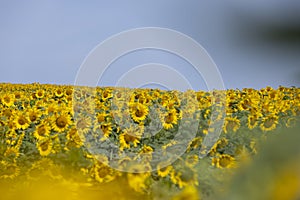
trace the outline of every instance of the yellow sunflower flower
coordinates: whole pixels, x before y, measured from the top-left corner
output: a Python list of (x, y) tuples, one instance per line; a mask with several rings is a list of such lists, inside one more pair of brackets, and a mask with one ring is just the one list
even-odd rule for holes
[(170, 109), (172, 110), (169, 110), (165, 116), (164, 116), (162, 120), (163, 126), (164, 128), (168, 130), (169, 129), (173, 128), (174, 125), (177, 124), (178, 119), (177, 115), (177, 111), (174, 109)]
[(1, 116), (5, 116), (8, 120), (9, 119), (13, 116), (15, 115), (15, 111), (13, 109), (9, 108), (6, 108), (2, 109), (2, 113), (0, 110), (1, 113)]
[(28, 111), (28, 116), (31, 122), (36, 122), (40, 117), (42, 115), (41, 111), (36, 108), (34, 108)]
[(188, 167), (193, 167), (198, 163), (199, 157), (198, 155), (188, 155), (185, 160), (185, 165), (190, 166)]
[(51, 138), (48, 138), (38, 141), (36, 145), (37, 145), (37, 148), (41, 156), (46, 156), (50, 154), (52, 150), (53, 144)]
[(140, 143), (140, 139), (142, 134), (141, 130), (137, 127), (132, 126), (130, 127), (125, 129), (121, 135), (119, 137), (120, 145), (120, 149), (122, 152), (124, 148), (130, 148), (132, 144), (135, 147), (137, 147), (138, 143)]
[(109, 137), (112, 132), (112, 124), (110, 123), (105, 123), (103, 124), (99, 125), (101, 126), (96, 127), (96, 133), (101, 135), (103, 136), (102, 139), (105, 139)]
[(258, 116), (254, 115), (249, 115), (248, 117), (247, 124), (249, 129), (251, 130), (255, 128), (256, 127), (257, 127), (259, 119)]
[(118, 173), (113, 169), (110, 166), (99, 163), (95, 165), (93, 169), (95, 179), (100, 183), (106, 183), (111, 181), (115, 179), (118, 175)]
[(54, 93), (56, 97), (60, 98), (64, 96), (64, 91), (62, 87), (57, 87)]
[(18, 91), (17, 90), (14, 94), (15, 99), (17, 100), (21, 100), (24, 94), (22, 92)]
[(96, 122), (101, 123), (99, 124), (106, 122), (106, 119), (109, 115), (105, 112), (99, 112), (98, 114), (97, 112), (96, 118)]
[(160, 162), (157, 166), (157, 172), (160, 177), (164, 177), (168, 176), (173, 169), (172, 165), (169, 164), (171, 163), (165, 162)]
[(46, 113), (47, 115), (51, 115), (57, 112), (58, 108), (58, 105), (55, 103), (51, 103), (49, 102), (46, 107)]
[(50, 127), (47, 123), (44, 122), (42, 123), (37, 126), (36, 127), (36, 128), (33, 134), (38, 140), (43, 139), (48, 136), (49, 136), (51, 128)]
[(108, 88), (106, 88), (102, 90), (101, 97), (102, 100), (105, 101), (112, 97), (113, 96), (112, 91), (112, 89)]
[(7, 162), (2, 160), (1, 162), (0, 160), (0, 179), (12, 179), (19, 175), (20, 173), (20, 168), (15, 164), (17, 163), (9, 163)]
[(260, 125), (261, 130), (266, 131), (270, 131), (275, 129), (278, 123), (278, 116), (274, 114), (271, 114), (263, 118), (262, 123)]
[(212, 161), (212, 165), (217, 167), (218, 168), (232, 168), (236, 166), (235, 158), (232, 156), (227, 154), (223, 154), (213, 158)]
[(60, 114), (56, 114), (58, 115), (53, 116), (52, 126), (53, 130), (60, 133), (64, 132), (68, 128), (71, 123), (71, 118), (69, 114), (67, 113), (62, 113)]
[(35, 97), (39, 99), (40, 99), (44, 98), (45, 94), (44, 90), (40, 89), (35, 92)]
[(203, 141), (202, 137), (197, 137), (193, 138), (193, 140), (189, 142), (188, 146), (187, 151), (188, 152), (199, 147), (200, 147), (201, 143), (202, 145), (202, 139)]
[(2, 101), (1, 99), (2, 104), (8, 107), (12, 107), (10, 106), (14, 105), (14, 96), (8, 93), (4, 94), (2, 97)]
[(8, 147), (5, 152), (4, 155), (4, 156), (8, 158), (12, 158), (14, 159), (18, 158), (20, 154), (19, 149), (18, 149), (15, 147)]
[(26, 114), (22, 113), (21, 111), (20, 113), (16, 114), (16, 119), (15, 117), (14, 123), (17, 129), (21, 129), (24, 130), (28, 128), (30, 124), (30, 122)]
[(140, 122), (141, 122), (146, 119), (147, 116), (149, 111), (147, 106), (144, 105), (140, 103), (130, 103), (129, 108), (130, 106), (130, 113), (134, 121), (139, 123)]
[(225, 145), (228, 145), (228, 140), (225, 138), (220, 138), (212, 147), (209, 153), (211, 156), (215, 155), (217, 153), (218, 149), (221, 149), (227, 146)]
[(227, 133), (231, 131), (236, 132), (240, 127), (240, 120), (236, 117), (228, 117), (225, 119), (224, 128), (223, 126), (224, 133)]
[(77, 130), (76, 128), (72, 128), (71, 130), (70, 128), (70, 132), (69, 130), (66, 136), (67, 140), (66, 147), (74, 147), (78, 148), (82, 146), (83, 146), (84, 142), (84, 137), (80, 136), (80, 135)]
[(70, 88), (66, 88), (65, 91), (65, 95), (69, 97), (72, 97), (73, 93), (73, 88), (69, 87)]
[(135, 160), (139, 160), (141, 162), (150, 162), (152, 158), (153, 150), (153, 148), (152, 147), (147, 145), (142, 145), (144, 146), (140, 149), (138, 154), (136, 154), (138, 155), (134, 157)]
[(81, 113), (77, 118), (76, 116), (75, 124), (77, 129), (80, 134), (86, 134), (86, 133), (93, 128), (91, 126), (92, 124), (90, 117), (86, 116), (83, 116)]

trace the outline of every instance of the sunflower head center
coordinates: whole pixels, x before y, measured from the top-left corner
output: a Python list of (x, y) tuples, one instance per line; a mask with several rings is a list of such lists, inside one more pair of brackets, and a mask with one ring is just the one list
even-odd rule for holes
[(219, 165), (222, 167), (227, 167), (231, 162), (230, 158), (224, 157), (225, 158), (221, 158), (219, 161)]
[(46, 131), (45, 127), (42, 127), (38, 129), (38, 134), (41, 136), (45, 135)]
[(58, 127), (63, 128), (66, 126), (67, 122), (65, 118), (63, 117), (59, 117), (58, 119), (57, 117), (56, 123)]
[(171, 123), (174, 119), (174, 118), (173, 114), (169, 113), (168, 116), (165, 117), (165, 122), (167, 123)]
[(22, 125), (26, 124), (26, 120), (23, 118), (19, 118), (18, 121), (19, 124)]
[(46, 151), (47, 150), (49, 146), (49, 142), (43, 142), (40, 146), (42, 151)]
[(98, 169), (98, 175), (100, 178), (104, 178), (106, 176), (110, 173), (110, 171), (108, 167), (102, 167)]
[(11, 102), (10, 101), (10, 97), (6, 96), (8, 97), (4, 97), (4, 101), (7, 103)]
[(30, 114), (30, 119), (31, 121), (35, 121), (37, 118), (36, 114), (32, 114), (31, 116)]
[(137, 117), (142, 117), (144, 114), (142, 110), (137, 109), (135, 113)]
[(128, 142), (132, 142), (136, 139), (135, 135), (131, 134), (125, 134), (124, 137), (125, 141)]
[(105, 120), (105, 117), (103, 115), (99, 115), (97, 118), (99, 123), (102, 122), (106, 121)]

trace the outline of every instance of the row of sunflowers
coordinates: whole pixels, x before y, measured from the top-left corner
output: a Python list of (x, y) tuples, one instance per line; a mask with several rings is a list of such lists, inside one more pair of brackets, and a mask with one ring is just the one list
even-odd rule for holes
[[(226, 177), (244, 162), (249, 162), (250, 158), (259, 152), (259, 143), (265, 140), (276, 129), (293, 127), (299, 122), (300, 112), (300, 88), (280, 86), (277, 90), (269, 87), (259, 90), (250, 89), (217, 91), (167, 91), (156, 89), (137, 89), (106, 87), (91, 87), (38, 84), (13, 84), (1, 83), (0, 88), (0, 183), (7, 192), (0, 190), (1, 194), (7, 194), (6, 199), (13, 198), (13, 194), (31, 191), (32, 187), (41, 188), (45, 183), (60, 184), (54, 189), (64, 188), (60, 195), (67, 194), (66, 199), (75, 199), (83, 193), (87, 199), (94, 199), (99, 196), (106, 198), (113, 194), (113, 198), (134, 199), (144, 198), (149, 199), (190, 199), (209, 198), (213, 193), (223, 191), (220, 186)], [(36, 198), (44, 197), (39, 194), (32, 190)], [(49, 192), (49, 199), (54, 194)]]

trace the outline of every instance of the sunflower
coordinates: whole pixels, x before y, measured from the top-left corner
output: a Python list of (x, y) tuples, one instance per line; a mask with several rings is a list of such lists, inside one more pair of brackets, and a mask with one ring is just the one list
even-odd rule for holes
[(66, 146), (69, 147), (74, 147), (78, 148), (82, 146), (83, 146), (84, 138), (80, 136), (76, 128), (72, 128), (71, 130), (70, 128), (70, 132), (69, 130), (66, 136), (67, 140)]
[(54, 93), (56, 97), (60, 98), (64, 96), (64, 92), (62, 87), (57, 87), (57, 88)]
[(37, 149), (38, 149), (41, 156), (46, 156), (50, 154), (52, 150), (53, 144), (51, 138), (48, 138), (38, 141), (36, 145), (37, 145)]
[(168, 130), (169, 129), (173, 128), (174, 125), (177, 124), (178, 119), (177, 114), (177, 113), (176, 109), (173, 109), (169, 110), (165, 116), (164, 116), (162, 120), (163, 126), (164, 128)]
[(258, 118), (259, 120), (258, 116), (254, 115), (249, 115), (248, 117), (247, 124), (249, 129), (251, 130), (255, 128), (256, 126), (257, 128), (258, 122)]
[(14, 119), (14, 123), (17, 129), (21, 129), (24, 130), (28, 128), (30, 124), (29, 120), (26, 114), (19, 112), (21, 113), (16, 114), (16, 118)]
[(212, 161), (212, 165), (217, 167), (218, 168), (232, 168), (236, 166), (235, 158), (230, 155), (226, 154), (223, 154), (213, 158)]
[(120, 149), (122, 152), (124, 148), (130, 148), (132, 144), (135, 147), (137, 147), (137, 144), (140, 143), (141, 136), (142, 134), (141, 130), (140, 130), (136, 127), (132, 127), (134, 126), (127, 128), (126, 128), (123, 133), (119, 136), (120, 145)]
[(185, 165), (190, 166), (188, 167), (193, 167), (198, 163), (199, 157), (200, 156), (194, 155), (188, 155), (185, 160)]
[(2, 101), (2, 104), (8, 107), (12, 107), (10, 106), (14, 105), (14, 96), (8, 93), (7, 93), (3, 95), (2, 99), (1, 103)]
[(71, 96), (73, 95), (73, 88), (71, 87), (67, 88), (65, 90), (65, 95), (70, 97)]
[(116, 178), (118, 173), (113, 169), (109, 166), (99, 163), (95, 165), (93, 169), (95, 178), (98, 182), (103, 183), (109, 182), (115, 179)]
[(140, 103), (130, 103), (129, 108), (130, 106), (130, 112), (131, 116), (134, 121), (139, 123), (146, 119), (147, 116), (149, 111), (148, 107)]
[(46, 107), (46, 113), (47, 115), (51, 115), (57, 112), (58, 109), (58, 105), (56, 103), (52, 102), (51, 103), (49, 102)]
[(80, 134), (86, 134), (90, 129), (91, 131), (91, 119), (87, 116), (83, 116), (81, 113), (77, 118), (76, 116), (75, 124), (77, 129)]
[(12, 179), (19, 175), (20, 173), (20, 168), (15, 164), (17, 163), (9, 163), (7, 162), (2, 160), (1, 162), (0, 160), (0, 179)]
[(113, 96), (112, 91), (112, 89), (108, 88), (106, 88), (102, 90), (101, 97), (102, 100), (105, 101), (109, 99)]
[(121, 100), (122, 98), (123, 100), (127, 91), (128, 93), (128, 88), (115, 88), (113, 92), (113, 96), (114, 100), (115, 98)]
[(215, 155), (218, 151), (219, 150), (227, 146), (228, 144), (228, 140), (226, 138), (222, 138), (218, 140), (211, 148), (209, 153), (211, 156)]
[(68, 128), (71, 123), (71, 118), (69, 114), (67, 113), (60, 113), (62, 114), (58, 114), (53, 117), (52, 126), (53, 130), (60, 133), (65, 131), (67, 128), (68, 130)]
[(138, 155), (134, 157), (135, 160), (139, 160), (141, 162), (150, 162), (152, 159), (153, 149), (152, 147), (147, 145), (142, 145), (144, 146), (140, 149), (138, 154), (136, 154)]
[(270, 131), (275, 129), (278, 123), (278, 116), (274, 114), (271, 114), (263, 118), (262, 123), (260, 125), (261, 130), (266, 131)]
[(38, 89), (35, 93), (35, 97), (39, 99), (40, 99), (44, 98), (45, 94), (44, 90), (39, 89), (39, 91)]
[(96, 122), (100, 123), (104, 123), (105, 122), (108, 115), (107, 113), (103, 112), (99, 112), (98, 114), (97, 112), (96, 118)]
[(15, 99), (17, 100), (21, 100), (22, 96), (23, 98), (23, 93), (19, 91), (16, 91), (14, 94)]
[(7, 117), (5, 118), (10, 119), (11, 116), (15, 115), (14, 111), (15, 112), (13, 109), (9, 108), (4, 108), (2, 111), (2, 113), (0, 113), (1, 115)]
[(41, 111), (36, 108), (29, 110), (28, 113), (29, 118), (31, 122), (35, 122), (39, 119), (41, 115)]
[(197, 137), (193, 138), (193, 140), (189, 142), (188, 146), (187, 151), (188, 152), (199, 147), (200, 147), (201, 143), (202, 145), (202, 139), (203, 141), (202, 137)]
[(50, 132), (50, 128), (51, 129), (49, 125), (47, 123), (43, 122), (37, 126), (36, 127), (36, 128), (33, 134), (38, 140), (43, 139), (48, 136), (49, 136)]
[(160, 177), (164, 177), (168, 176), (173, 169), (172, 165), (169, 164), (171, 163), (165, 162), (160, 162), (159, 164), (158, 162), (157, 168), (157, 172)]
[(240, 127), (240, 121), (241, 120), (237, 119), (237, 117), (228, 117), (225, 119), (224, 128), (223, 126), (224, 133), (227, 133), (231, 131), (236, 132)]
[(100, 134), (104, 136), (103, 140), (104, 139), (109, 137), (109, 136), (112, 132), (112, 124), (110, 123), (104, 123), (106, 124), (101, 124), (97, 130), (100, 131), (97, 133), (102, 133)]
[(15, 147), (8, 147), (5, 152), (4, 155), (4, 156), (8, 158), (12, 158), (14, 159), (18, 158), (20, 154), (19, 150)]

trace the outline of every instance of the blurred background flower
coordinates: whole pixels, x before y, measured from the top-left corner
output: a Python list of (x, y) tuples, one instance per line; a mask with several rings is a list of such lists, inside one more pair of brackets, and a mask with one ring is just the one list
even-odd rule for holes
[(234, 200), (244, 199), (247, 200), (259, 199), (270, 200), (298, 200), (300, 197), (300, 149), (299, 145), (300, 137), (299, 133), (300, 127), (289, 128), (291, 129), (280, 129), (274, 132), (274, 134), (268, 138), (267, 142), (264, 142), (262, 146), (261, 151), (254, 159), (252, 163), (242, 167), (239, 169), (232, 180), (225, 184), (225, 193), (222, 193), (222, 196), (215, 199)]

